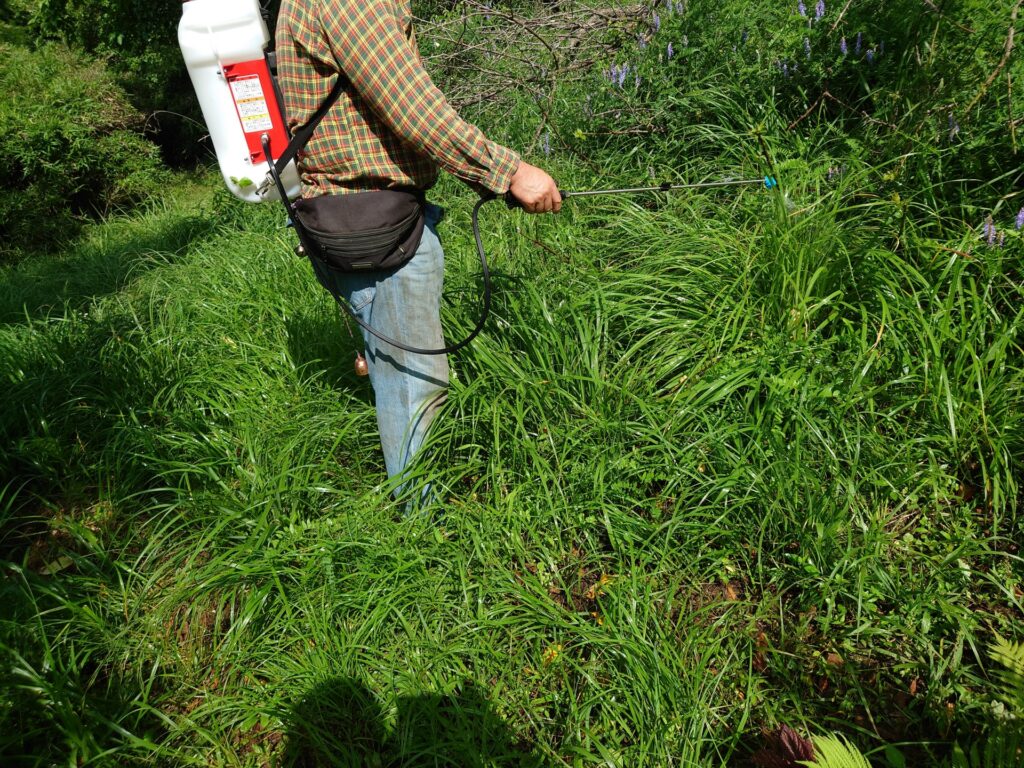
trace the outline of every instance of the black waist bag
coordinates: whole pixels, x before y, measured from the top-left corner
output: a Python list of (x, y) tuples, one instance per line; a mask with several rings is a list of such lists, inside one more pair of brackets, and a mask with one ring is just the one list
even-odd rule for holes
[(306, 198), (295, 201), (294, 211), (316, 257), (333, 269), (343, 272), (386, 270), (401, 266), (415, 254), (424, 232), (424, 193), (396, 190), (383, 190)]

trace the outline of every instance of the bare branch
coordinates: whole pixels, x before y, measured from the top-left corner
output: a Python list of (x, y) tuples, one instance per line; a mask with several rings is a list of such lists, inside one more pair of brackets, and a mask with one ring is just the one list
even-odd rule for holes
[[(416, 19), (424, 60), (455, 108), (487, 102), (497, 105), (509, 104), (524, 93), (537, 100), (542, 116), (537, 132), (539, 138), (553, 105), (554, 94), (559, 87), (584, 82), (598, 66), (604, 65), (617, 51), (616, 39), (626, 35), (635, 35), (650, 16), (649, 6), (640, 4), (623, 7), (590, 8), (574, 6), (564, 10), (547, 5), (535, 16), (525, 17), (501, 8), (490, 8), (478, 0), (460, 0), (460, 11), (435, 20)], [(434, 48), (445, 48), (435, 53)]]

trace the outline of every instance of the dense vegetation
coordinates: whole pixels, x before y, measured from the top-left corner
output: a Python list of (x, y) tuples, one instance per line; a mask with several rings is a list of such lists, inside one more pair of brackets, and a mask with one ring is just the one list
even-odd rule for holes
[[(494, 204), (484, 211), (497, 303), (486, 332), (453, 362), (452, 394), (408, 493), (429, 482), (442, 498), (423, 514), (406, 518), (384, 482), (369, 388), (349, 371), (357, 343), (292, 249), (279, 208), (235, 202), (212, 174), (166, 171), (140, 135), (144, 44), (177, 15), (140, 17), (131, 1), (46, 2), (6, 8), (2, 148), (22, 164), (3, 170), (0, 218), (8, 242), (29, 225), (28, 200), (44, 200), (60, 249), (20, 240), (0, 278), (0, 432), (0, 600), (0, 754), (4, 765), (452, 765), (791, 766), (814, 754), (822, 765), (918, 766), (1020, 766), (1024, 732), (1024, 570), (1020, 558), (1024, 412), (1024, 195), (1019, 131), (1024, 114), (1015, 36), (1021, 2), (782, 3), (697, 0), (625, 7), (470, 2), (421, 4), (420, 41), (429, 66), (466, 115), (576, 189), (775, 177), (779, 184), (568, 200), (560, 217), (526, 217)], [(450, 210), (442, 231), (449, 259), (445, 323), (452, 340), (472, 326), (480, 284), (467, 223), (472, 194), (446, 178), (433, 195)], [(154, 66), (180, 77), (171, 49), (156, 47)], [(186, 157), (196, 147), (164, 144), (164, 157)], [(28, 103), (38, 111), (28, 130), (15, 120)]]

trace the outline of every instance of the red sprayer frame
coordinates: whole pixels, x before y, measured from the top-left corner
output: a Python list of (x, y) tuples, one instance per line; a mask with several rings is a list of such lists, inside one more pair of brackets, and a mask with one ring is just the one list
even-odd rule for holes
[(266, 158), (261, 143), (261, 136), (266, 133), (270, 136), (272, 152), (275, 160), (288, 144), (287, 132), (283, 123), (282, 114), (267, 63), (264, 59), (260, 59), (223, 66), (223, 73), (228, 82), (250, 155), (250, 160), (255, 164), (272, 160)]

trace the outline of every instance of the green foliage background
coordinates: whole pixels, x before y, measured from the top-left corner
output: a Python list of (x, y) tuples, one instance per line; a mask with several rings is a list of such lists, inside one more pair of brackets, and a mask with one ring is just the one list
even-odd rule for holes
[(0, 44), (5, 65), (0, 75), (0, 87), (6, 95), (0, 109), (0, 154), (5, 160), (0, 176), (0, 261), (16, 258), (26, 249), (50, 246), (73, 239), (84, 215), (104, 215), (134, 203), (153, 193), (166, 177), (157, 148), (141, 134), (142, 116), (130, 105), (125, 94), (100, 62), (86, 60), (63, 45), (53, 44), (31, 51), (20, 46)]

